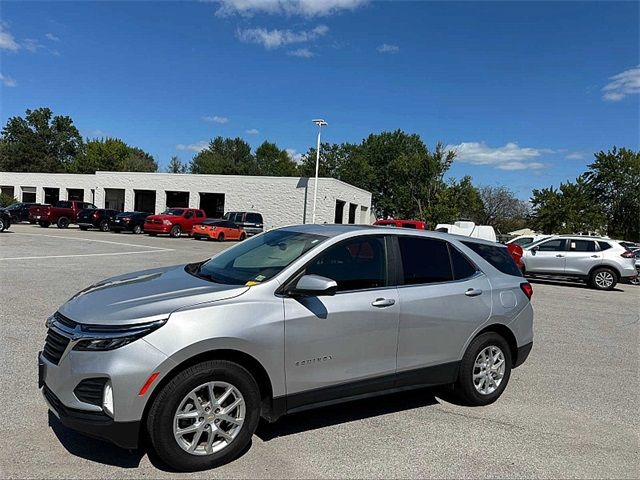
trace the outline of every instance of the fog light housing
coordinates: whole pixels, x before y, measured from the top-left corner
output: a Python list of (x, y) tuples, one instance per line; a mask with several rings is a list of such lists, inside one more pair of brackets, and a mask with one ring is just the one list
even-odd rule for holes
[(102, 407), (105, 412), (113, 418), (114, 415), (113, 392), (112, 387), (110, 382), (107, 382), (104, 388), (103, 397)]

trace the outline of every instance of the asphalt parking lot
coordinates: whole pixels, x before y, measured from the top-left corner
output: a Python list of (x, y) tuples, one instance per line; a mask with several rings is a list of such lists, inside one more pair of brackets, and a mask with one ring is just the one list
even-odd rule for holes
[[(281, 418), (276, 424), (261, 424), (250, 447), (240, 459), (217, 470), (191, 475), (196, 478), (339, 478), (392, 477), (485, 478), (489, 477), (584, 478), (637, 478), (639, 474), (640, 391), (639, 344), (640, 287), (622, 285), (612, 292), (593, 291), (579, 284), (556, 282), (534, 282), (535, 344), (528, 362), (514, 371), (508, 388), (498, 403), (482, 408), (465, 408), (442, 401), (429, 390), (420, 390), (325, 408)], [(44, 320), (75, 292), (105, 277), (136, 270), (201, 260), (233, 243), (199, 242), (189, 238), (175, 239), (50, 228), (46, 230), (25, 224), (12, 226), (11, 232), (0, 234), (0, 278), (2, 305), (0, 312), (0, 412), (2, 420), (0, 443), (0, 478), (136, 478), (189, 477), (170, 473), (143, 451), (131, 452), (75, 434), (50, 417), (37, 388), (36, 354), (42, 347), (45, 333)]]

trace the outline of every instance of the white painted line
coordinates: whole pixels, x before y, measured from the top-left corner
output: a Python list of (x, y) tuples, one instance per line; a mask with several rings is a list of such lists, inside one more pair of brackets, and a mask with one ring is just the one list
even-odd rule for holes
[(19, 257), (0, 257), (0, 261), (11, 260), (23, 260), (46, 259), (62, 258), (83, 257), (107, 256), (130, 255), (152, 253), (158, 253), (175, 251), (172, 249), (163, 249), (161, 250), (133, 251), (127, 252), (100, 253), (90, 254), (79, 254), (61, 255), (41, 256)]
[(161, 247), (157, 247), (148, 245), (132, 244), (127, 243), (85, 238), (81, 238), (62, 235), (36, 234), (32, 233), (19, 233), (15, 232), (12, 234), (17, 235), (40, 236), (55, 238), (60, 238), (64, 239), (86, 241), (91, 242), (95, 242), (118, 245), (124, 246), (128, 246), (140, 248), (145, 248), (159, 250), (174, 250)]

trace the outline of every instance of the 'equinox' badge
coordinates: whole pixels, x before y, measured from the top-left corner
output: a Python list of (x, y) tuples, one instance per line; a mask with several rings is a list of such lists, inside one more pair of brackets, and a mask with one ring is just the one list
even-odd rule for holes
[(314, 364), (326, 362), (333, 359), (332, 358), (331, 354), (326, 356), (313, 358), (295, 362), (295, 366), (306, 366)]

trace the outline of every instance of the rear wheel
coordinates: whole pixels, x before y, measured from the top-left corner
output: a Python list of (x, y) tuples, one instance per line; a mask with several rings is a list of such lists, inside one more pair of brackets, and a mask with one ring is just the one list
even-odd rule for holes
[(38, 222), (39, 226), (43, 228), (48, 228), (50, 226), (50, 222), (46, 221), (42, 221)]
[(496, 401), (505, 389), (510, 377), (512, 365), (512, 359), (509, 345), (502, 336), (494, 332), (487, 332), (475, 338), (468, 347), (461, 362), (458, 379), (454, 387), (454, 393), (464, 404), (472, 406), (481, 406), (490, 404)]
[(158, 394), (149, 410), (146, 425), (153, 448), (163, 461), (179, 471), (195, 471), (213, 468), (224, 464), (236, 458), (249, 443), (259, 421), (260, 407), (260, 395), (257, 383), (248, 371), (239, 365), (228, 361), (217, 360), (199, 363), (177, 374)]
[(61, 229), (65, 229), (68, 228), (70, 222), (68, 218), (64, 217), (60, 217), (57, 221), (57, 227)]
[(139, 234), (143, 233), (143, 230), (141, 226), (139, 225), (135, 225), (133, 228), (133, 233), (135, 234)]
[(590, 279), (590, 283), (593, 288), (600, 290), (611, 290), (616, 286), (617, 282), (617, 276), (615, 272), (609, 268), (603, 267), (594, 270), (591, 274)]
[(0, 232), (3, 232), (7, 227), (7, 225), (4, 219), (0, 218)]
[(171, 228), (170, 232), (170, 236), (173, 238), (177, 238), (181, 236), (181, 228), (179, 225), (175, 225)]
[(225, 239), (224, 233), (221, 232), (217, 237), (217, 240), (220, 242), (224, 241)]
[(110, 228), (107, 220), (102, 220), (99, 226), (99, 227), (102, 232), (108, 232)]

